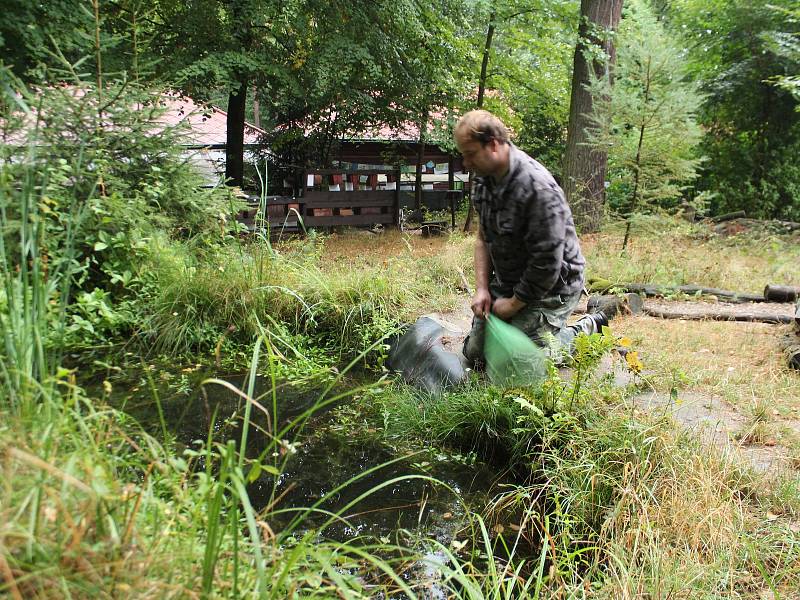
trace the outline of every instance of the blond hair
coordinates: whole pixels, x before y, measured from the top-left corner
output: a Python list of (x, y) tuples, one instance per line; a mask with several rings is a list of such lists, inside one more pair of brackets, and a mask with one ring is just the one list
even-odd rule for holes
[(470, 111), (464, 114), (457, 123), (455, 129), (455, 135), (458, 137), (464, 137), (479, 142), (484, 145), (495, 139), (502, 143), (509, 143), (509, 134), (508, 130), (501, 120), (491, 113), (485, 110), (480, 109)]

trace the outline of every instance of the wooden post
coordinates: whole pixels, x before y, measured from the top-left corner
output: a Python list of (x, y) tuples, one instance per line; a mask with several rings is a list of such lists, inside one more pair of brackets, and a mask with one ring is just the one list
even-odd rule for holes
[(401, 202), (400, 198), (401, 190), (400, 192), (401, 184), (401, 166), (398, 162), (395, 169), (395, 176), (396, 182), (395, 189), (393, 211), (394, 219), (394, 223), (399, 229), (401, 224), (399, 214)]
[(448, 197), (450, 205), (451, 215), (451, 227), (454, 232), (456, 226), (456, 213), (455, 200), (457, 196), (455, 189), (454, 174), (454, 159), (452, 155), (448, 156)]
[(454, 169), (454, 165), (455, 163), (454, 158), (451, 154), (448, 159), (448, 190), (452, 190), (455, 188)]
[(794, 319), (795, 323), (795, 329), (799, 336), (800, 334), (800, 299), (797, 300)]

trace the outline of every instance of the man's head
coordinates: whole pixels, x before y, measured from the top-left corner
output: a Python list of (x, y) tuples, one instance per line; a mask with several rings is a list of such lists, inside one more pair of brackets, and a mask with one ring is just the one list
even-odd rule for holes
[(456, 144), (462, 155), (465, 169), (474, 171), (480, 176), (492, 175), (496, 178), (501, 178), (509, 169), (509, 137), (507, 129), (500, 119), (485, 110), (473, 110), (463, 115), (456, 125), (454, 135)]

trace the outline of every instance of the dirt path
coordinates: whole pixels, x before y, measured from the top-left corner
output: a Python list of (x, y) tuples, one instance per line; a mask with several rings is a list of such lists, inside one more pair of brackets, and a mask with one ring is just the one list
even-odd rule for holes
[[(791, 450), (767, 436), (756, 443), (748, 441), (755, 438), (751, 417), (743, 413), (720, 397), (690, 389), (679, 393), (677, 400), (668, 393), (653, 390), (636, 393), (630, 400), (633, 410), (670, 417), (678, 424), (694, 433), (704, 442), (726, 452), (730, 452), (759, 472), (773, 474), (786, 473), (797, 469), (797, 460)], [(715, 303), (691, 301), (673, 301), (661, 299), (647, 299), (645, 306), (661, 310), (690, 314), (702, 313), (709, 310), (730, 312), (731, 315), (753, 313), (780, 315), (793, 315), (792, 305), (771, 303), (743, 304)], [(469, 298), (465, 297), (456, 310), (429, 314), (444, 326), (448, 333), (442, 340), (446, 348), (458, 353), (471, 326), (471, 311), (469, 305)], [(601, 367), (606, 372), (613, 372), (616, 384), (623, 387), (633, 383), (633, 376), (623, 368), (619, 360), (614, 361), (610, 357), (605, 359)], [(779, 424), (794, 430), (800, 437), (800, 421), (784, 420)], [(575, 313), (584, 312), (586, 303), (585, 299)]]

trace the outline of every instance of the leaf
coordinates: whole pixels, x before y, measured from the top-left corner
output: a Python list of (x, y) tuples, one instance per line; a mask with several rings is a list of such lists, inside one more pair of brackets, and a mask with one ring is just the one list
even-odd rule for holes
[(94, 250), (96, 251), (100, 251), (105, 249), (109, 246), (105, 243), (100, 241), (96, 241), (94, 245)]
[(468, 540), (460, 541), (456, 539), (453, 539), (451, 543), (452, 548), (457, 552), (461, 551), (466, 545)]
[(262, 472), (262, 467), (260, 463), (256, 462), (250, 470), (247, 479), (249, 483), (255, 482), (260, 476)]

